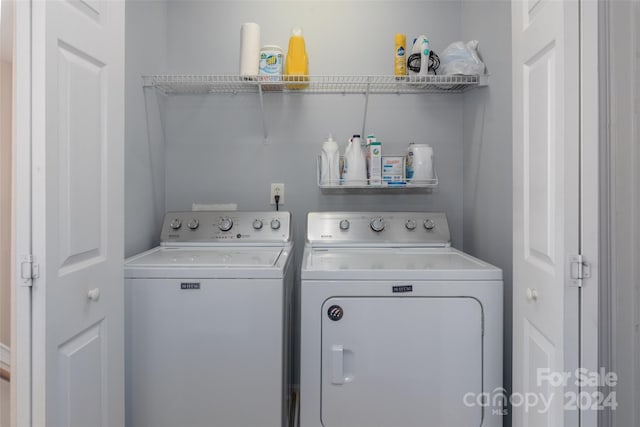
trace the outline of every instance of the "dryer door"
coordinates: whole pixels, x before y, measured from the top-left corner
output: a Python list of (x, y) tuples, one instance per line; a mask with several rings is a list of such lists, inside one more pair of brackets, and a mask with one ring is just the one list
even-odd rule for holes
[(482, 425), (483, 412), (476, 399), (482, 391), (483, 310), (479, 301), (469, 297), (344, 297), (327, 299), (322, 308), (322, 401), (321, 416), (324, 427), (402, 427), (437, 426), (465, 427)]

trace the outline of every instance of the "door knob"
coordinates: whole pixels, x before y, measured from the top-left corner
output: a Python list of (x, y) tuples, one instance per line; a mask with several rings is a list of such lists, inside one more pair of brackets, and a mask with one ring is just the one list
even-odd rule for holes
[(96, 288), (89, 290), (87, 295), (89, 300), (94, 301), (94, 302), (99, 300), (100, 296), (100, 292), (99, 288)]
[(526, 294), (527, 300), (532, 301), (537, 301), (538, 297), (538, 293), (536, 289), (527, 288), (526, 290)]

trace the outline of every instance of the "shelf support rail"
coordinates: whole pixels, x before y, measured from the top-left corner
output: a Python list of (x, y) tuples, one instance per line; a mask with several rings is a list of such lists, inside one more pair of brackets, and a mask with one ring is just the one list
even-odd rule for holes
[(364, 111), (362, 129), (361, 137), (366, 140), (366, 135), (365, 131), (366, 127), (366, 122), (368, 110), (368, 103), (370, 91), (371, 83), (371, 79), (370, 75), (367, 79), (367, 83), (366, 87), (365, 96)]
[(268, 142), (268, 133), (265, 115), (264, 109), (263, 90), (262, 86), (262, 82), (258, 81), (258, 92), (259, 96), (260, 108), (262, 123), (264, 140), (264, 144)]

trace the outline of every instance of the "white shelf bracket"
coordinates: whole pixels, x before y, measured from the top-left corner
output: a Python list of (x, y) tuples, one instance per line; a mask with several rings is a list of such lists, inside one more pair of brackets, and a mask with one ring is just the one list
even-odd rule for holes
[(268, 143), (268, 133), (265, 115), (264, 108), (263, 90), (261, 82), (258, 82), (258, 92), (259, 96), (260, 108), (262, 123), (263, 131), (264, 143)]

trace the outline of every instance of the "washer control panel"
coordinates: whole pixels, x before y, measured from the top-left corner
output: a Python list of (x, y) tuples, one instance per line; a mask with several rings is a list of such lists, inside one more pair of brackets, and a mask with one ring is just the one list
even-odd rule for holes
[(169, 212), (165, 215), (161, 235), (162, 243), (270, 243), (289, 242), (291, 238), (291, 213), (284, 211), (262, 211), (256, 212), (234, 211), (180, 211), (178, 212)]
[(363, 245), (414, 246), (449, 247), (451, 240), (446, 214), (442, 213), (410, 212), (310, 212), (307, 217), (307, 242), (313, 245), (350, 245), (354, 246)]

